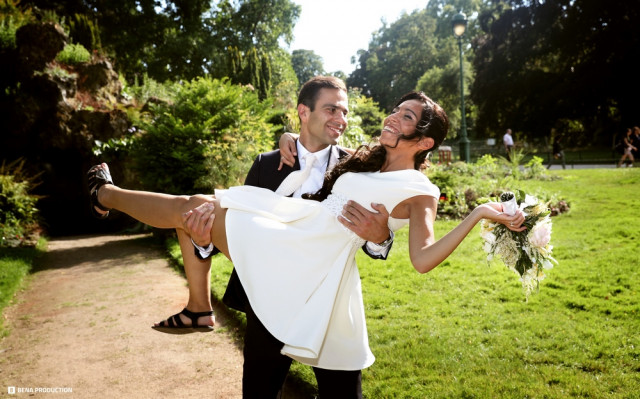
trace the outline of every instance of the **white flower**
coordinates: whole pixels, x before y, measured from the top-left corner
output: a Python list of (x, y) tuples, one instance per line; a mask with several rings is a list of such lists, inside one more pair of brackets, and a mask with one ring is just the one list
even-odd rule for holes
[(521, 203), (521, 209), (528, 206), (532, 206), (538, 204), (538, 201), (536, 197), (527, 194), (525, 195), (524, 206)]
[[(551, 261), (547, 259), (545, 259), (544, 261), (543, 259), (542, 265), (544, 269), (549, 269), (553, 268), (553, 265)], [(551, 259), (553, 259), (552, 257)]]
[(485, 242), (491, 245), (493, 245), (494, 244), (496, 240), (496, 236), (495, 235), (492, 231), (488, 230), (481, 232), (481, 236)]

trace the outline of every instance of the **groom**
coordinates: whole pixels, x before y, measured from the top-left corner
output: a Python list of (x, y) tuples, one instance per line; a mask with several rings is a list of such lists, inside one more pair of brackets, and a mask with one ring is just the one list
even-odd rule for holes
[[(335, 145), (346, 127), (348, 107), (347, 91), (343, 81), (337, 78), (320, 76), (305, 83), (298, 96), (298, 113), (301, 123), (300, 136), (296, 143), (296, 157), (293, 167), (288, 165), (284, 155), (278, 150), (259, 155), (248, 173), (245, 184), (266, 188), (275, 191), (292, 171), (304, 169), (304, 180), (299, 187), (293, 186), (282, 194), (298, 197), (303, 193), (314, 192), (321, 187), (325, 172), (348, 153)], [(247, 323), (244, 341), (243, 398), (277, 398), (293, 359), (279, 353), (284, 344), (270, 334), (253, 312), (239, 278), (234, 269), (223, 299), (224, 303), (230, 307), (246, 313)], [(341, 218), (342, 223), (368, 242), (362, 247), (366, 254), (377, 259), (386, 259), (393, 237), (387, 226), (389, 214), (383, 206), (372, 205), (378, 213), (370, 212), (358, 204), (345, 209), (342, 214), (348, 218)], [(361, 398), (361, 371), (328, 370), (314, 367), (320, 398)], [(206, 248), (210, 243), (209, 233), (211, 210), (204, 207), (194, 210), (185, 220), (185, 231), (191, 234), (199, 258), (206, 258), (208, 254)], [(199, 262), (191, 254), (184, 253), (185, 262)]]

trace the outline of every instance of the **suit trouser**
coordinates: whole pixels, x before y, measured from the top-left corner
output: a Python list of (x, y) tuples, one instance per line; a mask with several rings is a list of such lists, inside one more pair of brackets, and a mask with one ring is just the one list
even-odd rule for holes
[[(292, 362), (291, 358), (280, 353), (283, 344), (270, 334), (253, 312), (251, 306), (246, 307), (247, 324), (244, 341), (243, 390), (243, 399), (250, 399), (256, 398), (265, 399), (276, 398), (283, 385)], [(362, 399), (361, 378), (361, 370), (353, 371), (331, 370), (313, 367), (317, 380), (320, 399)]]

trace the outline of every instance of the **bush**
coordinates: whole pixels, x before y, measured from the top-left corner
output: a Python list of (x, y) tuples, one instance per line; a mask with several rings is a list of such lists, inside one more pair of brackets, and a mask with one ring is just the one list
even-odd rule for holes
[(0, 171), (0, 246), (5, 247), (12, 247), (24, 245), (31, 245), (35, 244), (35, 239), (39, 230), (38, 219), (38, 211), (36, 207), (37, 197), (29, 194), (29, 192), (33, 187), (33, 179), (26, 179), (22, 173), (23, 161), (11, 164), (7, 167), (3, 164)]
[(5, 48), (12, 49), (16, 47), (16, 32), (18, 27), (14, 23), (11, 17), (4, 20), (0, 21), (0, 48)]
[[(366, 142), (372, 137), (376, 137), (380, 136), (383, 121), (386, 115), (383, 111), (381, 111), (377, 102), (370, 98), (363, 95), (359, 89), (349, 89), (349, 104), (350, 112), (349, 116), (353, 115), (357, 116), (359, 120), (357, 125), (362, 131), (364, 134)], [(350, 119), (348, 130), (351, 129), (352, 123)]]
[(139, 123), (142, 133), (136, 134), (132, 142), (131, 153), (135, 169), (144, 189), (178, 194), (211, 193), (216, 188), (242, 184), (246, 173), (254, 158), (260, 153), (272, 149), (274, 142), (274, 128), (268, 121), (272, 113), (269, 101), (259, 101), (257, 93), (247, 88), (232, 84), (225, 80), (199, 78), (190, 82), (172, 85), (170, 92), (175, 94), (172, 102), (160, 102), (150, 105), (151, 113)]
[(20, 1), (10, 0), (0, 1), (0, 49), (15, 49), (16, 45), (16, 31), (22, 26), (34, 20), (31, 9), (27, 8), (23, 10), (17, 6)]
[[(441, 189), (441, 195), (438, 208), (438, 216), (444, 218), (461, 218), (465, 216), (478, 205), (498, 196), (502, 191), (513, 191), (518, 188), (518, 182), (522, 180), (546, 180), (551, 179), (542, 163), (542, 158), (534, 157), (522, 168), (518, 163), (522, 158), (520, 153), (509, 162), (503, 158), (496, 158), (490, 155), (484, 155), (475, 163), (456, 162), (449, 165), (434, 165), (428, 171), (429, 179)], [(558, 209), (562, 209), (558, 213), (567, 212), (569, 203), (564, 199), (557, 199), (546, 193), (529, 193), (537, 196), (542, 202), (549, 202)]]
[(172, 96), (172, 84), (163, 84), (158, 82), (151, 78), (145, 73), (143, 76), (142, 83), (140, 83), (137, 76), (135, 76), (133, 85), (129, 85), (122, 75), (120, 76), (120, 80), (123, 84), (123, 89), (122, 93), (125, 97), (134, 99), (137, 104), (145, 104), (151, 99), (171, 100)]
[(67, 44), (61, 52), (56, 56), (56, 60), (62, 63), (69, 65), (75, 65), (88, 62), (91, 58), (89, 51), (81, 44)]

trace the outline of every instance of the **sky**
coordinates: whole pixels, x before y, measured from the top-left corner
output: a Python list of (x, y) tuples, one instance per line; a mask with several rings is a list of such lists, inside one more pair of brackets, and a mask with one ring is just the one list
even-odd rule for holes
[(381, 17), (385, 19), (388, 25), (394, 22), (402, 15), (403, 11), (410, 13), (416, 9), (422, 9), (427, 6), (428, 0), (400, 0), (396, 2), (387, 0), (292, 0), (301, 6), (301, 13), (294, 29), (294, 40), (289, 47), (290, 52), (299, 49), (312, 50), (322, 58), (325, 71), (330, 73), (341, 70), (348, 75), (356, 68), (350, 62), (352, 56), (356, 56), (358, 49), (368, 49), (368, 44), (372, 37), (372, 33), (382, 27)]

